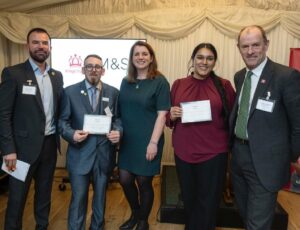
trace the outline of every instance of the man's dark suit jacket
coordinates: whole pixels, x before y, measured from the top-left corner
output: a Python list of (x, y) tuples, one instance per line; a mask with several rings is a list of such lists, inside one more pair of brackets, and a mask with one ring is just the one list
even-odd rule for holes
[[(277, 191), (289, 180), (289, 171), (290, 161), (295, 161), (300, 153), (300, 73), (295, 70), (268, 60), (264, 68), (258, 83), (253, 99), (250, 110), (247, 129), (248, 133), (249, 145), (251, 151), (253, 162), (257, 175), (264, 187), (270, 191)], [(238, 103), (246, 71), (245, 68), (235, 74), (234, 79), (237, 95), (230, 118), (230, 128), (231, 140), (234, 141), (234, 131), (239, 104)], [(273, 112), (266, 112), (256, 109), (257, 102), (259, 98), (266, 98), (268, 94), (270, 91), (270, 100), (275, 100), (275, 104)]]
[(62, 137), (69, 143), (67, 153), (67, 168), (72, 174), (83, 175), (89, 173), (95, 163), (97, 158), (102, 172), (109, 174), (115, 164), (115, 145), (111, 143), (105, 135), (89, 135), (86, 140), (80, 143), (74, 142), (73, 137), (75, 130), (83, 130), (84, 116), (86, 114), (93, 114), (106, 115), (105, 108), (109, 107), (112, 114), (112, 129), (120, 131), (121, 135), (123, 130), (121, 124), (118, 108), (118, 101), (119, 91), (115, 88), (104, 83), (102, 83), (102, 88), (100, 93), (98, 106), (95, 112), (92, 111), (87, 90), (85, 85), (85, 81), (83, 81), (66, 88), (63, 94), (61, 106), (61, 113), (59, 121), (59, 127)]
[[(37, 159), (40, 153), (45, 135), (45, 120), (46, 122), (41, 96), (36, 78), (30, 63), (28, 60), (26, 62), (10, 67), (4, 68), (2, 75), (2, 81), (0, 85), (0, 148), (3, 155), (11, 153), (17, 153), (17, 158), (31, 164)], [(50, 69), (48, 73), (51, 80), (53, 90), (54, 114), (54, 121), (56, 125), (58, 118), (59, 101), (63, 87), (63, 79), (61, 73), (52, 69)], [(28, 85), (30, 80), (37, 88), (36, 95), (27, 95), (22, 93), (23, 85)]]

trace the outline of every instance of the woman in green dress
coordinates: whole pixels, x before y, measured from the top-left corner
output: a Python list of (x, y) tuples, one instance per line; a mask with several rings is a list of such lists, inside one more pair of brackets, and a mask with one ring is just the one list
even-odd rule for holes
[(153, 204), (154, 194), (152, 183), (153, 176), (160, 173), (160, 165), (164, 141), (163, 132), (166, 118), (166, 114), (170, 107), (170, 86), (166, 79), (157, 69), (157, 63), (154, 51), (150, 45), (142, 41), (138, 41), (131, 48), (128, 66), (128, 73), (127, 77), (123, 79), (120, 90), (120, 95), (119, 99), (121, 118), (124, 132), (121, 143), (118, 162), (119, 170), (119, 180), (131, 209), (132, 213), (129, 219), (121, 225), (119, 229), (132, 229), (137, 225), (136, 230), (145, 230), (149, 229), (148, 218)]

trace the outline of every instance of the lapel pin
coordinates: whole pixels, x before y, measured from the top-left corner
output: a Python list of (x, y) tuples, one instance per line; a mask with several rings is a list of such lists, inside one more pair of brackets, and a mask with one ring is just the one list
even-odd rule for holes
[(32, 84), (32, 80), (27, 80), (29, 86), (30, 85)]
[(266, 83), (266, 80), (265, 79), (261, 79), (261, 83), (264, 84)]
[(85, 91), (83, 90), (81, 90), (81, 94), (85, 95), (86, 96), (87, 95)]
[(55, 76), (55, 72), (53, 71), (51, 71), (51, 75), (54, 76)]

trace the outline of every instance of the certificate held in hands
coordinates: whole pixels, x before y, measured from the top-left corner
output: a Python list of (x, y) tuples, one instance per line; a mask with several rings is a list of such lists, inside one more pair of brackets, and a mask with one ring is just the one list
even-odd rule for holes
[(3, 171), (19, 180), (23, 181), (24, 182), (26, 178), (28, 171), (30, 167), (31, 166), (27, 163), (23, 161), (19, 160), (17, 160), (16, 163), (16, 170), (14, 171), (8, 171), (4, 162), (4, 160), (1, 167), (1, 168)]
[(111, 126), (111, 121), (112, 117), (111, 116), (101, 115), (94, 115), (86, 114), (85, 113), (84, 118), (83, 130), (88, 132), (91, 134), (106, 134), (110, 132)]
[(199, 122), (207, 121), (211, 121), (212, 120), (211, 111), (210, 101), (208, 100), (200, 100), (202, 101), (187, 102), (179, 103), (181, 104), (182, 112), (182, 117), (181, 119), (182, 123)]

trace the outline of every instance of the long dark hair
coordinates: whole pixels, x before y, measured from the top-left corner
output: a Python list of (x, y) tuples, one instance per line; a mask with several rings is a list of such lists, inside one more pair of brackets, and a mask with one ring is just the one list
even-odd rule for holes
[[(227, 125), (229, 117), (229, 111), (227, 98), (225, 90), (220, 77), (216, 75), (214, 71), (212, 71), (210, 75), (217, 90), (221, 98), (222, 104), (222, 114), (225, 124)], [(216, 61), (218, 56), (217, 53), (216, 48), (210, 43), (199, 43), (194, 49), (192, 53), (190, 62), (192, 63), (197, 53), (200, 49), (204, 48), (209, 49), (213, 54)], [(189, 74), (189, 73), (192, 68), (192, 66), (190, 66), (188, 70), (188, 76)], [(194, 73), (195, 72), (191, 72), (192, 76)]]

